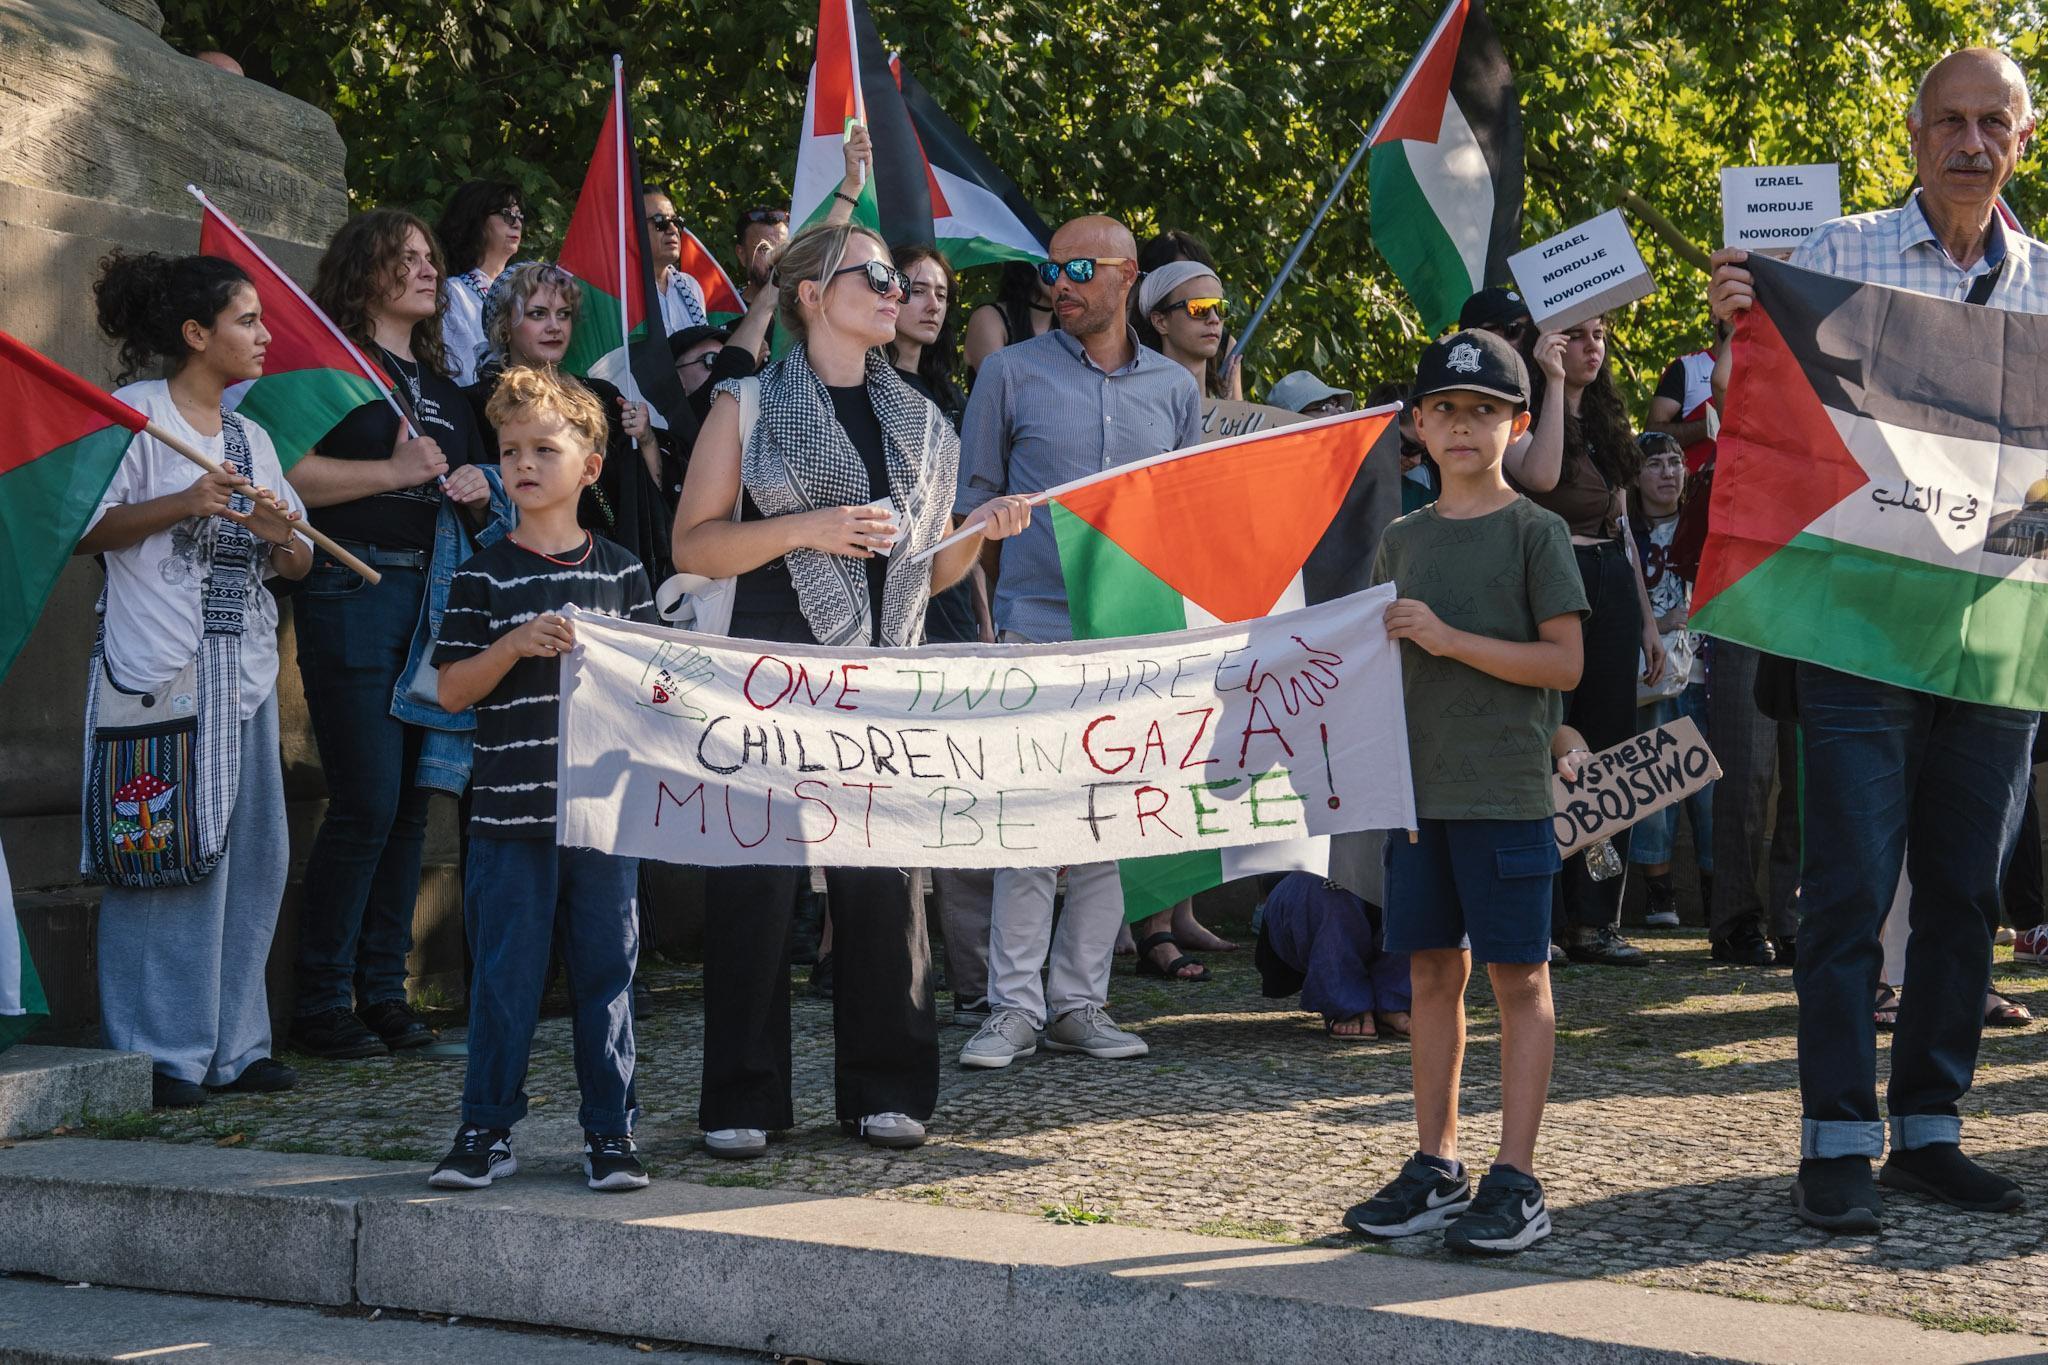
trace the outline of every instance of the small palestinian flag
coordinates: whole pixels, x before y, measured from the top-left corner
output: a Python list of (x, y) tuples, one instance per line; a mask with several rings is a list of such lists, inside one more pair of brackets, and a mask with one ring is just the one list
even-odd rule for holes
[(226, 396), (228, 406), (263, 427), (274, 443), (280, 462), (287, 471), (355, 407), (382, 399), (396, 405), (389, 379), (247, 235), (196, 187), (187, 187), (203, 207), (199, 252), (231, 261), (251, 279), (263, 309), (263, 324), (271, 335), (261, 379), (232, 387)]
[(48, 1004), (30, 956), (24, 932), (18, 924), (4, 854), (0, 851), (0, 1053), (22, 1039), (48, 1015)]
[[(696, 423), (675, 373), (661, 323), (646, 223), (641, 209), (640, 176), (632, 138), (621, 56), (612, 58), (612, 93), (606, 116), (556, 263), (583, 284), (582, 306), (561, 367), (572, 374), (598, 377), (616, 386), (627, 399), (648, 402), (655, 425), (672, 431), (694, 433)], [(621, 524), (631, 524), (632, 508), (621, 508)], [(625, 479), (621, 488), (630, 494), (636, 481)]]
[(1523, 193), (1523, 133), (1514, 77), (1480, 0), (1451, 0), (1368, 136), (1371, 230), (1375, 243), (1408, 292), (1428, 332), (1435, 334), (1453, 324), (1464, 301), (1481, 287), (1510, 279), (1505, 259), (1520, 246)]
[(745, 314), (746, 306), (740, 293), (708, 247), (688, 229), (683, 229), (679, 268), (697, 282), (705, 301), (708, 320), (716, 325), (726, 326)]
[[(1189, 447), (1049, 491), (1050, 508), (1075, 640), (1150, 634), (1251, 619), (1328, 600), (1343, 592), (1322, 590), (1312, 563), (1332, 539), (1347, 559), (1359, 558), (1362, 470), (1376, 441), (1398, 415), (1398, 404)], [(1135, 920), (1226, 881), (1262, 872), (1299, 869), (1328, 874), (1328, 839), (1311, 839), (1126, 861), (1120, 864), (1127, 919)]]
[(1035, 261), (1047, 258), (1050, 230), (1021, 191), (933, 101), (926, 91), (902, 66), (899, 56), (891, 56), (891, 64), (912, 123), (926, 171), (935, 240), (955, 270), (1012, 260)]
[(2040, 358), (2048, 354), (2048, 317), (1985, 307), (1800, 270), (1751, 253), (1757, 304), (1740, 316), (1733, 343), (1733, 374), (1719, 439), (1709, 525), (1690, 625), (1702, 633), (1916, 691), (2028, 711), (2048, 710), (2048, 669), (2043, 669), (2048, 611), (2048, 394), (2040, 385)]
[(845, 172), (842, 149), (847, 120), (856, 118), (867, 126), (873, 146), (873, 162), (853, 213), (853, 221), (877, 230), (893, 246), (932, 242), (932, 207), (924, 163), (911, 121), (864, 0), (820, 0), (815, 61), (810, 74), (794, 179), (791, 220), (801, 228), (824, 218)]
[(12, 415), (0, 428), (0, 677), (4, 677), (18, 655), (133, 439), (148, 421), (142, 413), (98, 389), (5, 333), (0, 331), (0, 410)]

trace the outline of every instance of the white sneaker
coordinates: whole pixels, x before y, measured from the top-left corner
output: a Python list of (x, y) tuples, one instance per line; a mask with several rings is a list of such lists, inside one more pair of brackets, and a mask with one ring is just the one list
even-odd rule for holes
[(764, 1155), (767, 1148), (767, 1136), (765, 1130), (747, 1129), (706, 1130), (703, 1135), (703, 1145), (712, 1156), (729, 1159), (748, 1159)]
[(2016, 942), (2017, 934), (2011, 926), (2000, 925), (1997, 929), (1994, 936), (1994, 946), (2010, 946)]
[(1104, 1009), (1091, 1005), (1072, 1010), (1054, 1019), (1044, 1035), (1045, 1046), (1052, 1051), (1077, 1053), (1100, 1059), (1130, 1059), (1147, 1055), (1150, 1047), (1141, 1037), (1117, 1027)]
[(1026, 1012), (1015, 1008), (997, 1008), (963, 1048), (959, 1057), (960, 1066), (983, 1069), (999, 1069), (1007, 1067), (1014, 1059), (1035, 1055), (1040, 1036)]
[(1646, 914), (1644, 921), (1645, 927), (1672, 928), (1681, 927), (1681, 921), (1675, 905), (1667, 904), (1664, 908)]
[(842, 1121), (842, 1129), (876, 1147), (896, 1149), (920, 1147), (927, 1139), (924, 1125), (900, 1112), (884, 1112), (862, 1117), (858, 1122)]

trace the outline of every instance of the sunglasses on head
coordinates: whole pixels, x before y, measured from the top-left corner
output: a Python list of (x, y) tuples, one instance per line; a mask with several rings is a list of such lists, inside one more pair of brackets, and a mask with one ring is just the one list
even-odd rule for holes
[(856, 272), (864, 273), (868, 285), (876, 294), (885, 296), (895, 291), (907, 300), (910, 292), (910, 281), (902, 272), (879, 260), (870, 260), (859, 265), (847, 266), (834, 271), (828, 280)]
[(672, 229), (680, 233), (684, 228), (684, 224), (679, 215), (665, 214), (652, 214), (647, 217), (647, 222), (650, 228), (658, 232), (665, 232)]
[(1085, 284), (1093, 279), (1098, 265), (1130, 264), (1130, 258), (1075, 258), (1062, 262), (1045, 261), (1037, 264), (1037, 272), (1042, 283), (1050, 287), (1057, 282), (1062, 272), (1074, 283)]
[(1170, 315), (1184, 310), (1191, 320), (1201, 320), (1212, 318), (1221, 321), (1224, 315), (1225, 300), (1214, 297), (1202, 298), (1193, 298), (1161, 305), (1161, 311)]
[(741, 216), (743, 222), (750, 225), (761, 224), (786, 224), (789, 220), (789, 213), (785, 210), (762, 207), (757, 207), (745, 211)]

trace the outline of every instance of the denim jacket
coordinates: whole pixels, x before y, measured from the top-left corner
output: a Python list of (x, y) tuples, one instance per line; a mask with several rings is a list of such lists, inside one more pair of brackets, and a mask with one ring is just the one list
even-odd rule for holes
[(473, 709), (452, 714), (412, 693), (410, 683), (423, 668), (430, 670), (429, 660), (456, 569), (477, 550), (495, 543), (517, 524), (517, 512), (504, 489), (497, 465), (478, 465), (491, 486), (488, 519), (484, 528), (472, 538), (458, 504), (444, 498), (438, 513), (435, 540), (420, 617), (408, 653), (407, 662), (394, 691), (391, 713), (398, 720), (426, 728), (414, 780), (418, 785), (460, 796), (470, 777), (475, 718)]

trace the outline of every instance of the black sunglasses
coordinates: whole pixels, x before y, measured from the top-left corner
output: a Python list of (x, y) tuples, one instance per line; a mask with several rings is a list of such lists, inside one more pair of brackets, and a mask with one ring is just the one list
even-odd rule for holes
[(684, 230), (684, 222), (679, 215), (663, 214), (648, 215), (646, 220), (649, 227), (658, 232), (668, 231), (672, 228), (679, 233)]
[(843, 267), (833, 272), (827, 282), (840, 276), (858, 272), (864, 273), (869, 286), (876, 294), (885, 296), (895, 290), (907, 301), (909, 297), (911, 284), (907, 276), (892, 266), (878, 260), (870, 260), (858, 265)]
[(757, 207), (745, 211), (741, 216), (741, 220), (749, 225), (758, 224), (783, 224), (789, 221), (789, 213), (785, 210)]
[(1041, 282), (1048, 287), (1054, 285), (1062, 272), (1076, 284), (1086, 284), (1094, 278), (1097, 265), (1120, 264), (1130, 263), (1129, 258), (1074, 258), (1063, 262), (1044, 261), (1037, 264), (1037, 270)]
[(694, 358), (683, 359), (676, 361), (676, 367), (679, 371), (691, 367), (701, 367), (707, 371), (714, 367), (720, 352), (713, 351)]
[(517, 208), (501, 208), (493, 212), (511, 226), (518, 227), (523, 226), (525, 219), (524, 212)]

